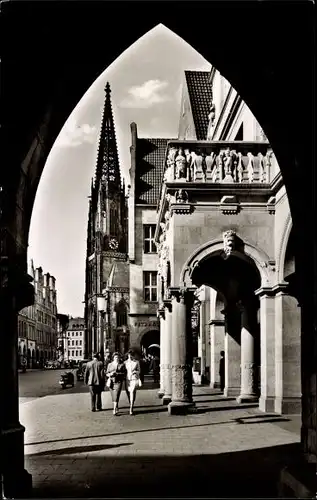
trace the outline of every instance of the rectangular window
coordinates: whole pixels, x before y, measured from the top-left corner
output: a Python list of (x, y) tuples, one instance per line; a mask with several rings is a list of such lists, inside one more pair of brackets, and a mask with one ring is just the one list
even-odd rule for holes
[(82, 346), (82, 340), (79, 340), (79, 345)]
[(70, 340), (68, 340), (68, 346), (70, 346)]
[(78, 336), (78, 332), (76, 332), (76, 336)]
[(74, 340), (72, 340), (72, 346), (74, 346)]
[(76, 340), (76, 346), (78, 346), (78, 340)]
[(72, 352), (72, 358), (74, 355), (74, 350), (70, 351)]
[(155, 224), (148, 224), (144, 225), (144, 253), (156, 253), (157, 251), (156, 246), (154, 241), (154, 237), (156, 226)]
[(78, 350), (76, 350), (75, 356), (78, 357)]
[(156, 302), (157, 300), (157, 272), (155, 271), (145, 271), (144, 274), (144, 301), (147, 302)]
[(82, 356), (82, 350), (79, 351), (79, 356)]

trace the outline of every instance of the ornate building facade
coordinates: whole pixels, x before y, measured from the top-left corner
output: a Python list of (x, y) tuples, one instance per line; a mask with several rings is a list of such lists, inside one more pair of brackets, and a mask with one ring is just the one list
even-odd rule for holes
[[(158, 245), (159, 267), (158, 292), (161, 327), (161, 393), (170, 413), (185, 412), (192, 404), (192, 373), (193, 355), (200, 357), (200, 377), (214, 387), (218, 387), (220, 351), (225, 351), (225, 396), (236, 396), (239, 402), (258, 400), (260, 410), (281, 413), (299, 413), (301, 402), (300, 352), (300, 308), (298, 304), (291, 216), (283, 181), (275, 156), (260, 127), (248, 108), (235, 91), (216, 70), (209, 72), (185, 72), (187, 87), (183, 93), (179, 140), (169, 142), (166, 153), (163, 183), (160, 194), (155, 240)], [(199, 329), (197, 347), (193, 346), (193, 324), (191, 320), (195, 309), (199, 311)]]
[(159, 345), (161, 352), (161, 381), (160, 394), (171, 412), (183, 411), (191, 405), (191, 393), (193, 358), (199, 359), (195, 382), (219, 386), (219, 370), (220, 352), (225, 351), (225, 396), (235, 396), (240, 401), (258, 400), (260, 410), (281, 413), (297, 413), (300, 407), (300, 308), (298, 304), (291, 216), (283, 180), (273, 151), (255, 118), (237, 93), (217, 71), (212, 68), (211, 72), (185, 71), (178, 139), (138, 138), (136, 123), (131, 124), (131, 160), (127, 224), (125, 197), (121, 186), (110, 100), (110, 90), (107, 85), (105, 106), (95, 181), (92, 187), (88, 232), (86, 308), (88, 332), (92, 349), (127, 350), (128, 346), (140, 350)]
[(28, 274), (32, 277), (35, 290), (34, 300), (34, 304), (24, 308), (19, 312), (18, 319), (18, 330), (19, 334), (18, 341), (18, 357), (20, 364), (25, 358), (28, 369), (39, 365), (42, 366), (45, 361), (56, 360), (57, 334), (57, 303), (56, 282), (55, 278), (48, 273), (44, 274), (41, 267), (35, 269), (32, 260)]
[(84, 336), (85, 329), (84, 318), (78, 317), (69, 317), (66, 324), (64, 329), (59, 317), (59, 329), (58, 342), (59, 360), (60, 362), (69, 361), (73, 361), (77, 362), (84, 359), (85, 347), (85, 334)]
[(95, 351), (101, 352), (118, 350), (125, 352), (129, 345), (128, 315), (129, 301), (129, 278), (127, 248), (127, 207), (124, 184), (121, 179), (110, 93), (110, 86), (108, 82), (105, 88), (105, 99), (100, 136), (95, 178), (92, 182), (89, 209), (87, 239), (86, 272), (85, 303), (85, 359)]

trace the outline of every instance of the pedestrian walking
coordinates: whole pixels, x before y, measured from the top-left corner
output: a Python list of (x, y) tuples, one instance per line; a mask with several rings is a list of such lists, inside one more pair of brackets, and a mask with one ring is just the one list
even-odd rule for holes
[(140, 378), (140, 363), (136, 359), (132, 350), (128, 350), (128, 358), (125, 362), (126, 372), (127, 372), (126, 379), (126, 391), (128, 396), (130, 407), (130, 415), (134, 414), (133, 410), (135, 402), (136, 396), (136, 389), (142, 385)]
[(222, 350), (220, 353), (221, 359), (220, 357), (219, 366), (220, 385), (220, 387), (221, 391), (224, 392), (225, 382), (225, 352)]
[(102, 409), (102, 399), (101, 394), (105, 387), (105, 381), (103, 364), (99, 357), (99, 353), (94, 353), (92, 361), (89, 361), (86, 366), (84, 378), (85, 384), (89, 386), (89, 389), (91, 397), (91, 411), (95, 412), (96, 410), (101, 411)]
[(107, 383), (111, 394), (113, 405), (113, 415), (117, 415), (119, 410), (119, 402), (123, 383), (126, 377), (126, 369), (125, 365), (120, 358), (119, 352), (118, 354), (117, 352), (113, 354), (113, 360), (108, 364), (106, 374), (108, 378)]

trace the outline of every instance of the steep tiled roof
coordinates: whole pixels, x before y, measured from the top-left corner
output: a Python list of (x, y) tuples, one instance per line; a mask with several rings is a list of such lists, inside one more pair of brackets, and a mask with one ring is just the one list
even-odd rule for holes
[(186, 80), (193, 116), (196, 132), (197, 140), (206, 140), (207, 138), (208, 125), (209, 121), (208, 116), (210, 111), (210, 107), (212, 99), (212, 86), (209, 81), (210, 77), (210, 71), (185, 71)]
[(163, 179), (164, 169), (164, 164), (167, 144), (171, 139), (147, 138), (137, 138), (136, 155), (136, 204), (157, 204), (159, 200), (160, 190)]

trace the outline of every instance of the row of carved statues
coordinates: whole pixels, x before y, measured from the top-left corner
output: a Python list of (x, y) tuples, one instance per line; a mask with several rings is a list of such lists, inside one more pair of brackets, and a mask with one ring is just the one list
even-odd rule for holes
[(171, 146), (168, 151), (164, 179), (167, 182), (177, 180), (181, 180), (189, 182), (226, 182), (230, 183), (235, 182), (241, 183), (245, 182), (250, 183), (257, 182), (262, 183), (266, 183), (270, 182), (270, 172), (272, 152), (269, 149), (264, 156), (260, 151), (255, 154), (251, 152), (239, 152), (229, 148), (212, 151), (209, 155), (203, 152), (197, 153), (188, 149), (178, 148)]

